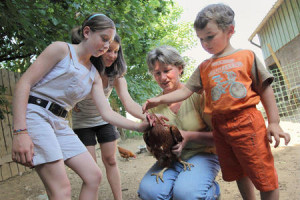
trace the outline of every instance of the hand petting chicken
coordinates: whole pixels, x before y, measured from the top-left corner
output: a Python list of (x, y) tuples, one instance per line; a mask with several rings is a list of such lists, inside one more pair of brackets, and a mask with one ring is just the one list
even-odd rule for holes
[(177, 161), (184, 165), (184, 172), (188, 168), (189, 171), (194, 165), (190, 163), (184, 162), (181, 158), (176, 156), (172, 151), (173, 146), (183, 141), (183, 137), (177, 127), (172, 125), (167, 125), (154, 114), (147, 113), (147, 118), (153, 120), (155, 117), (155, 126), (152, 126), (149, 130), (145, 132), (143, 136), (144, 140), (150, 151), (158, 161), (158, 165), (164, 169), (158, 173), (153, 173), (156, 177), (156, 182), (159, 183), (159, 178), (164, 183), (163, 177), (163, 173)]

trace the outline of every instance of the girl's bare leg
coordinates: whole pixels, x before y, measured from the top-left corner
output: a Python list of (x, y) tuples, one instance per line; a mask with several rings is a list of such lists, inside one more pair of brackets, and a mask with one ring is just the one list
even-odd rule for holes
[(52, 162), (36, 166), (35, 168), (45, 187), (49, 200), (59, 200), (63, 199), (66, 200), (71, 200), (71, 188), (69, 180), (66, 173), (65, 168), (64, 161), (62, 160)]
[(115, 141), (111, 142), (109, 142), (100, 144), (101, 150), (102, 160), (106, 169), (107, 178), (113, 193), (114, 197), (115, 200), (122, 200), (121, 182), (119, 169), (117, 164), (116, 157), (117, 142)]
[(95, 146), (86, 146), (86, 147), (91, 155), (92, 155), (93, 158), (96, 162), (97, 163), (96, 153), (96, 149)]
[(94, 160), (89, 152), (85, 152), (81, 154), (80, 154), (65, 161), (65, 164), (71, 168), (73, 170), (82, 178), (83, 182), (79, 198), (81, 200), (97, 200), (98, 198), (98, 191), (100, 183), (102, 178), (102, 174), (100, 169), (97, 164)]

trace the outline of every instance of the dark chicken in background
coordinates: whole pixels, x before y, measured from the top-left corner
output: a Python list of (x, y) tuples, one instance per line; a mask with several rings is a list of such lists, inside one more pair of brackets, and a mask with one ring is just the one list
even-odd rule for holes
[(151, 127), (148, 131), (144, 133), (143, 137), (146, 144), (150, 149), (151, 152), (157, 160), (159, 166), (163, 168), (159, 173), (154, 173), (151, 175), (155, 175), (157, 183), (159, 183), (159, 177), (163, 183), (164, 182), (163, 177), (163, 173), (169, 168), (176, 162), (179, 162), (184, 165), (184, 172), (188, 168), (190, 171), (193, 164), (185, 162), (179, 157), (172, 153), (172, 147), (177, 144), (183, 141), (183, 138), (180, 132), (176, 126), (164, 124), (155, 114), (147, 114), (147, 118), (156, 118), (155, 125)]

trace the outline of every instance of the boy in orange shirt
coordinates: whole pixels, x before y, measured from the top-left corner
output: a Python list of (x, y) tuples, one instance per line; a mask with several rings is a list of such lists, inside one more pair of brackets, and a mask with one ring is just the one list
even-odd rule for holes
[[(213, 133), (224, 181), (236, 181), (243, 199), (255, 199), (254, 186), (261, 192), (261, 199), (267, 199), (274, 200), (279, 199), (278, 179), (269, 142), (272, 142), (272, 135), (275, 140), (275, 148), (280, 144), (280, 138), (284, 138), (286, 146), (290, 140), (289, 134), (283, 132), (279, 124), (280, 121), (273, 91), (271, 85), (273, 78), (259, 61), (252, 51), (247, 50), (235, 49), (230, 45), (230, 39), (234, 32), (234, 11), (226, 5), (222, 4), (211, 4), (203, 9), (199, 12), (194, 23), (194, 28), (203, 48), (208, 52), (213, 55), (210, 59), (203, 61), (190, 78), (185, 87), (168, 94), (157, 97), (147, 100), (143, 107), (143, 111), (161, 104), (166, 104), (184, 100), (190, 96), (193, 92), (197, 92), (204, 88), (206, 96), (206, 103), (204, 112), (212, 114)], [(256, 109), (256, 106), (261, 100), (268, 117), (268, 128), (266, 128), (261, 112)]]

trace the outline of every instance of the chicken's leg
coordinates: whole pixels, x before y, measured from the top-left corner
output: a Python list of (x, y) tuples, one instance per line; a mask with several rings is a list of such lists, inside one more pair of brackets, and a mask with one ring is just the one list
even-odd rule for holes
[(186, 162), (184, 161), (180, 158), (178, 158), (178, 160), (182, 165), (183, 163), (184, 169), (184, 171), (186, 171), (187, 167), (189, 171), (192, 169), (190, 168), (195, 166), (191, 163)]
[(164, 168), (158, 173), (152, 173), (151, 176), (156, 176), (156, 182), (159, 183), (159, 179), (163, 182), (164, 182), (163, 177), (163, 173), (169, 168), (166, 167)]

